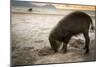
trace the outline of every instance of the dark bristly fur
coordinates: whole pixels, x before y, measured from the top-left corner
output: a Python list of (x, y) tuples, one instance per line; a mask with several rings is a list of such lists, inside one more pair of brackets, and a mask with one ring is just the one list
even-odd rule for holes
[(83, 12), (77, 11), (75, 12), (73, 12), (66, 16), (60, 21), (59, 22), (56, 27), (52, 30), (49, 36), (49, 41), (52, 49), (56, 52), (57, 52), (58, 48), (57, 40), (58, 41), (63, 42), (63, 49), (62, 47), (64, 54), (67, 50), (67, 45), (71, 37), (78, 34), (83, 33), (85, 40), (85, 46), (86, 52), (84, 53), (89, 53), (89, 44), (90, 40), (89, 35), (89, 28), (91, 23), (91, 29), (93, 29), (93, 26), (92, 21), (90, 17), (90, 16)]

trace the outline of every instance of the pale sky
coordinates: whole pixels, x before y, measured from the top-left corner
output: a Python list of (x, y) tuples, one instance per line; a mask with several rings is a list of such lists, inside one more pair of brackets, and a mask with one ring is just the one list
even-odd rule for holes
[(90, 5), (96, 5), (96, 0), (15, 0), (18, 1), (35, 1), (44, 2), (48, 2), (61, 3), (66, 3), (73, 4), (77, 4)]

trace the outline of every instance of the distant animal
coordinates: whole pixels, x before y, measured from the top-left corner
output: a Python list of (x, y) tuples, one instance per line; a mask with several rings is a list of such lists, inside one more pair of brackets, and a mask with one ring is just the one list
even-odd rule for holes
[(66, 53), (67, 51), (67, 45), (72, 36), (77, 35), (81, 33), (84, 35), (85, 41), (85, 45), (84, 49), (86, 50), (85, 53), (85, 54), (89, 53), (89, 41), (90, 43), (89, 33), (90, 23), (91, 25), (91, 30), (95, 29), (94, 28), (91, 17), (87, 14), (81, 11), (76, 11), (74, 12), (73, 12), (69, 14), (59, 21), (58, 23), (50, 33), (49, 36), (49, 41), (52, 49), (56, 52), (58, 52), (58, 47), (59, 47), (58, 45), (58, 41), (62, 43), (63, 43), (63, 48), (62, 46), (63, 53)]
[(27, 10), (31, 12), (32, 10), (32, 8), (30, 8)]

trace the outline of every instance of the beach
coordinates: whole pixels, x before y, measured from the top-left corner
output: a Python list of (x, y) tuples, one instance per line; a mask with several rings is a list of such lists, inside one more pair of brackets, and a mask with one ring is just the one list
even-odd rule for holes
[[(82, 34), (75, 36), (72, 37), (68, 45), (68, 52), (66, 54), (62, 54), (61, 52), (54, 54), (49, 42), (48, 37), (51, 31), (56, 25), (63, 17), (73, 11), (70, 10), (70, 11), (61, 10), (56, 13), (56, 11), (53, 12), (52, 10), (46, 13), (47, 12), (38, 12), (36, 11), (32, 12), (28, 12), (25, 8), (26, 12), (23, 12), (23, 9), (21, 12), (15, 11), (17, 12), (12, 12), (11, 27), (11, 36), (12, 58), (12, 64), (14, 65), (18, 65), (37, 64), (41, 64), (58, 63), (76, 62), (89, 61), (95, 61), (96, 59), (96, 48), (95, 29), (94, 32), (89, 32), (90, 40), (90, 52), (89, 54), (85, 56), (84, 54), (84, 50), (82, 49), (84, 46), (84, 38)], [(91, 12), (91, 10), (89, 15), (92, 14), (91, 17), (94, 25), (95, 27), (95, 12)], [(77, 41), (81, 42), (83, 44), (78, 44)], [(89, 13), (89, 11), (86, 12)], [(45, 9), (44, 11), (46, 11)]]

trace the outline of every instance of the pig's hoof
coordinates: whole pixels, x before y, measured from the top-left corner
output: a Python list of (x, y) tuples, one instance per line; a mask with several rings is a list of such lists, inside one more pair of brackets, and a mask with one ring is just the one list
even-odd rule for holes
[(64, 49), (63, 54), (67, 53), (67, 50), (65, 50)]
[(59, 51), (55, 50), (54, 49), (54, 53), (57, 53)]
[(86, 55), (90, 53), (89, 50), (86, 50), (84, 54)]
[(87, 48), (85, 47), (81, 48), (85, 50)]

